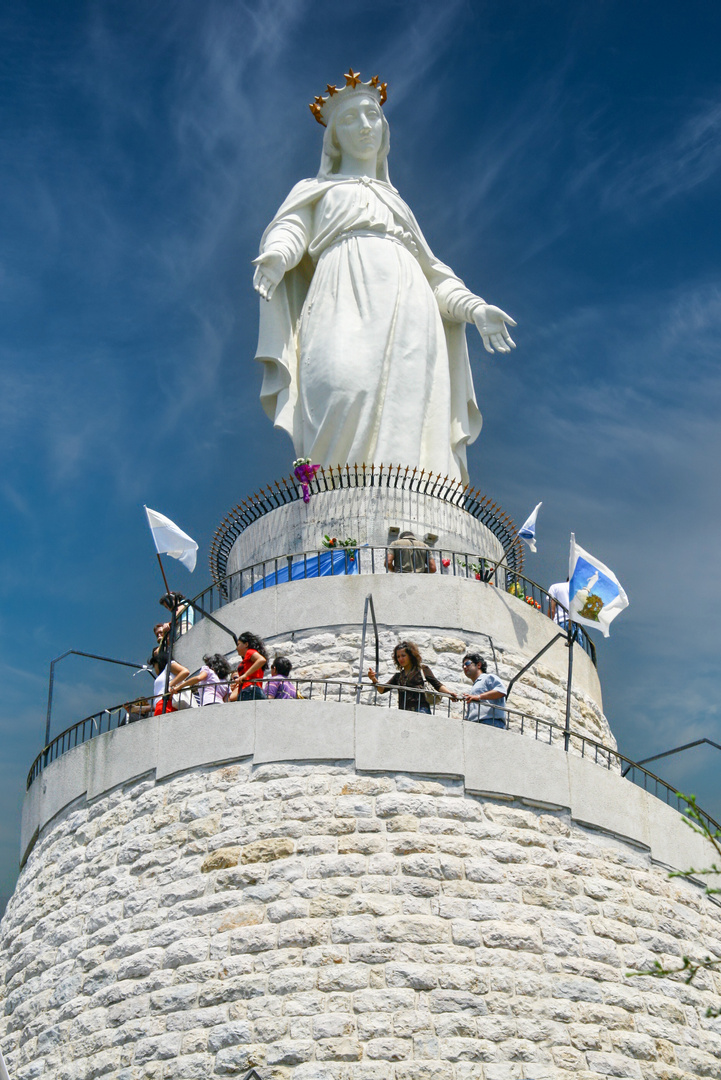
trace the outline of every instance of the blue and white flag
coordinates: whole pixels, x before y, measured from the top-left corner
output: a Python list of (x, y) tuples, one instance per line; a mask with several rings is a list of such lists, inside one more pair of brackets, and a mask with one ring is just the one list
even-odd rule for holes
[(628, 606), (629, 601), (625, 592), (615, 575), (609, 568), (578, 545), (572, 532), (570, 544), (569, 577), (569, 605), (571, 621), (602, 630), (604, 637), (608, 637), (610, 624), (619, 613)]
[(518, 535), (527, 545), (532, 553), (537, 551), (535, 540), (536, 519), (538, 511), (542, 505), (542, 502), (539, 502), (531, 514), (520, 528)]
[(163, 515), (145, 506), (146, 515), (156, 549), (158, 555), (165, 553), (178, 560), (191, 572), (195, 569), (198, 548), (198, 544), (172, 521)]

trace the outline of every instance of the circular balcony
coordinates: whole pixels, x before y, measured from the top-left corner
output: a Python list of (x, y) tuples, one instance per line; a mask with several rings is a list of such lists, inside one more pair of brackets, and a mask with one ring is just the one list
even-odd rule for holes
[(393, 533), (409, 529), (422, 536), (429, 534), (453, 551), (474, 551), (507, 565), (512, 572), (523, 571), (523, 545), (513, 521), (491, 498), (474, 488), (438, 475), (400, 466), (339, 466), (319, 469), (314, 480), (308, 485), (309, 502), (304, 502), (302, 485), (293, 477), (280, 480), (242, 501), (227, 515), (216, 532), (210, 551), (210, 568), (213, 581), (218, 583), (242, 566), (263, 561), (278, 554), (278, 538), (283, 537), (283, 553), (294, 554), (317, 547), (323, 533), (355, 536), (359, 543), (378, 547), (388, 542)]
[[(179, 618), (175, 640), (227, 604), (272, 588), (294, 582), (322, 579), (395, 574), (404, 572), (395, 565), (400, 553), (390, 545), (378, 547), (366, 545), (326, 548), (267, 558), (227, 574), (189, 600), (189, 607)], [(426, 552), (418, 549), (409, 556), (416, 560), (416, 572), (436, 574), (436, 579), (463, 580), (499, 590), (525, 606), (521, 610), (550, 618), (553, 602), (544, 588), (506, 563), (497, 562), (485, 555), (448, 549), (429, 548)], [(579, 626), (576, 641), (595, 667), (597, 663), (595, 644)], [(567, 612), (560, 606), (556, 617), (564, 623)]]
[[(658, 861), (677, 867), (689, 859), (690, 835), (675, 812), (685, 810), (684, 798), (670, 784), (609, 746), (514, 708), (505, 709), (506, 730), (464, 721), (464, 704), (444, 696), (429, 715), (398, 709), (396, 692), (380, 696), (367, 682), (311, 679), (293, 680), (303, 699), (255, 701), (208, 705), (201, 716), (196, 708), (152, 716), (154, 701), (146, 698), (143, 709), (134, 710), (131, 702), (105, 709), (70, 726), (39, 753), (28, 774), (22, 831), (23, 860), (29, 854), (41, 829), (64, 808), (82, 798), (93, 799), (152, 771), (157, 781), (192, 768), (250, 758), (257, 764), (279, 761), (354, 761), (357, 769), (369, 772), (399, 771), (426, 775), (463, 777), (467, 791), (552, 808), (569, 808), (575, 820), (650, 849)], [(708, 814), (703, 815), (711, 831), (721, 827)]]

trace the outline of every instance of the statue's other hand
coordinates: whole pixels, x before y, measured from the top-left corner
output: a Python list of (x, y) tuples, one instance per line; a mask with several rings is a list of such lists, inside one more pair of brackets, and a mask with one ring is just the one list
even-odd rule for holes
[(254, 273), (253, 282), (254, 287), (261, 297), (268, 301), (271, 299), (276, 287), (283, 277), (285, 272), (285, 267), (283, 258), (279, 253), (271, 251), (263, 254), (252, 261), (256, 268)]
[(494, 351), (507, 353), (516, 346), (508, 331), (507, 325), (516, 326), (515, 320), (501, 309), (492, 305), (484, 304), (477, 308), (474, 314), (474, 322), (482, 338), (486, 352), (493, 353)]

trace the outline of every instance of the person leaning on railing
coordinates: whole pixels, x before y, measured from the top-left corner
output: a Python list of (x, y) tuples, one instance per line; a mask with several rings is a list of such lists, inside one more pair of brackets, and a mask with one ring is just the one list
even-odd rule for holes
[(420, 712), (430, 714), (431, 709), (426, 697), (426, 683), (438, 694), (446, 694), (452, 700), (457, 700), (456, 695), (436, 679), (430, 668), (422, 663), (420, 651), (414, 643), (402, 640), (393, 650), (393, 660), (398, 670), (386, 684), (379, 683), (376, 672), (370, 667), (368, 671), (368, 676), (378, 693), (382, 694), (389, 690), (398, 689), (398, 707), (403, 710)]
[(265, 699), (266, 696), (262, 688), (263, 674), (268, 662), (268, 650), (262, 639), (251, 632), (245, 631), (238, 637), (237, 648), (241, 661), (233, 678), (229, 697), (230, 701), (261, 699)]
[(174, 605), (175, 606), (176, 628), (176, 634), (178, 637), (187, 632), (194, 625), (195, 613), (194, 609), (181, 593), (175, 592), (170, 592), (161, 597), (159, 603), (172, 613)]
[(178, 687), (190, 674), (188, 669), (173, 659), (170, 664), (170, 678), (168, 684), (168, 694), (165, 698), (165, 690), (167, 655), (161, 651), (156, 649), (148, 660), (148, 665), (155, 673), (153, 696), (155, 702), (154, 715), (177, 711), (172, 704), (172, 695)]
[(200, 706), (204, 706), (226, 701), (230, 692), (228, 682), (231, 672), (230, 664), (222, 654), (215, 654), (203, 656), (203, 665), (197, 674), (189, 677), (176, 688), (180, 691), (193, 687), (200, 687), (196, 693)]
[(296, 686), (288, 678), (292, 669), (292, 663), (287, 657), (275, 655), (271, 665), (271, 675), (266, 684), (265, 691), (267, 699), (295, 699), (298, 695)]
[(168, 650), (168, 639), (171, 625), (170, 622), (156, 623), (152, 630), (157, 644), (153, 650), (151, 659), (147, 662), (149, 666), (157, 661), (163, 668), (167, 662)]
[(118, 726), (124, 726), (128, 724), (136, 722), (149, 716), (153, 713), (153, 706), (146, 697), (124, 703), (122, 707), (123, 711), (118, 720)]
[(487, 671), (486, 661), (480, 654), (473, 652), (465, 655), (462, 662), (464, 676), (473, 683), (470, 693), (462, 695), (467, 705), (467, 720), (501, 728), (506, 728), (506, 687), (499, 677)]
[(391, 544), (387, 553), (387, 567), (390, 572), (411, 573), (435, 573), (437, 568), (429, 547), (424, 541), (418, 539), (412, 531), (404, 531)]

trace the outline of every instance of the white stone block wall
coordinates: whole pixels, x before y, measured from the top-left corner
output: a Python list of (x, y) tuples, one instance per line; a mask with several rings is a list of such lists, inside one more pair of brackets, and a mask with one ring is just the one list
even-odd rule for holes
[[(237, 634), (249, 629), (263, 638), (271, 652), (286, 653), (294, 664), (296, 676), (323, 679), (356, 679), (359, 670), (362, 621), (366, 596), (372, 592), (380, 634), (381, 675), (392, 676), (392, 648), (404, 637), (417, 642), (425, 661), (449, 688), (460, 690), (470, 687), (461, 670), (462, 655), (469, 648), (487, 657), (489, 668), (508, 681), (559, 632), (557, 624), (504, 590), (465, 579), (436, 575), (382, 574), (298, 581), (271, 587), (226, 604), (215, 612), (216, 617)], [(563, 727), (565, 720), (568, 652), (563, 641), (557, 641), (515, 686), (508, 706)], [(599, 675), (581, 646), (574, 646), (572, 729), (607, 746), (617, 746), (603, 711)], [(203, 654), (221, 651), (237, 659), (231, 637), (205, 619), (180, 638), (175, 647), (175, 656), (193, 672), (201, 665)], [(372, 625), (369, 620), (364, 669), (375, 660)]]
[[(450, 502), (409, 490), (380, 487), (352, 487), (314, 494), (307, 504), (299, 501), (274, 509), (247, 527), (234, 543), (227, 560), (227, 573), (232, 573), (260, 561), (286, 555), (321, 549), (324, 534), (357, 540), (361, 544), (384, 548), (402, 531), (411, 530), (421, 540), (430, 532), (439, 538), (431, 546), (440, 549), (479, 555), (498, 561), (504, 557), (503, 546), (490, 529), (466, 511)], [(393, 535), (389, 530), (392, 526), (397, 530)]]
[[(451, 690), (460, 694), (469, 691), (471, 683), (463, 677), (461, 663), (466, 651), (477, 651), (487, 659), (489, 671), (498, 674), (507, 684), (528, 660), (521, 653), (492, 643), (487, 635), (469, 634), (462, 638), (448, 633), (429, 632), (426, 627), (403, 627), (402, 637), (399, 630), (380, 629), (380, 681), (389, 679), (396, 670), (392, 662), (392, 650), (399, 640), (408, 639), (418, 645), (423, 659), (439, 680)], [(358, 676), (361, 634), (347, 627), (338, 627), (319, 632), (298, 632), (291, 636), (268, 637), (266, 641), (272, 656), (276, 654), (287, 656), (293, 664), (292, 677), (301, 680), (356, 680)], [(521, 731), (521, 712), (524, 732), (536, 738), (535, 729), (529, 718), (545, 721), (562, 728), (565, 722), (566, 682), (556, 671), (544, 665), (542, 660), (514, 686), (508, 705), (511, 710), (509, 722), (513, 730)], [(571, 727), (573, 731), (614, 749), (618, 746), (606, 719), (596, 702), (577, 685), (572, 692)], [(435, 707), (437, 714), (462, 718), (462, 704), (449, 704), (445, 699)], [(364, 670), (375, 665), (375, 645), (371, 635), (366, 642)], [(396, 697), (377, 697), (368, 689), (361, 700), (396, 706)], [(343, 701), (354, 697), (351, 686), (342, 689)]]
[(13, 1080), (130, 1080), (240, 1076), (253, 1064), (265, 1080), (597, 1080), (611, 1076), (650, 1080), (685, 1080), (720, 1076), (721, 1022), (705, 1018), (706, 1008), (721, 1005), (721, 975), (700, 977), (694, 984), (626, 977), (627, 970), (688, 955), (721, 955), (721, 913), (695, 886), (673, 880), (640, 849), (575, 825), (566, 811), (549, 812), (466, 794), (462, 779), (429, 780), (397, 772), (363, 776), (348, 764), (250, 764), (199, 767), (164, 780), (137, 779), (89, 803), (70, 805), (43, 831), (29, 858), (1, 926), (0, 1042)]

